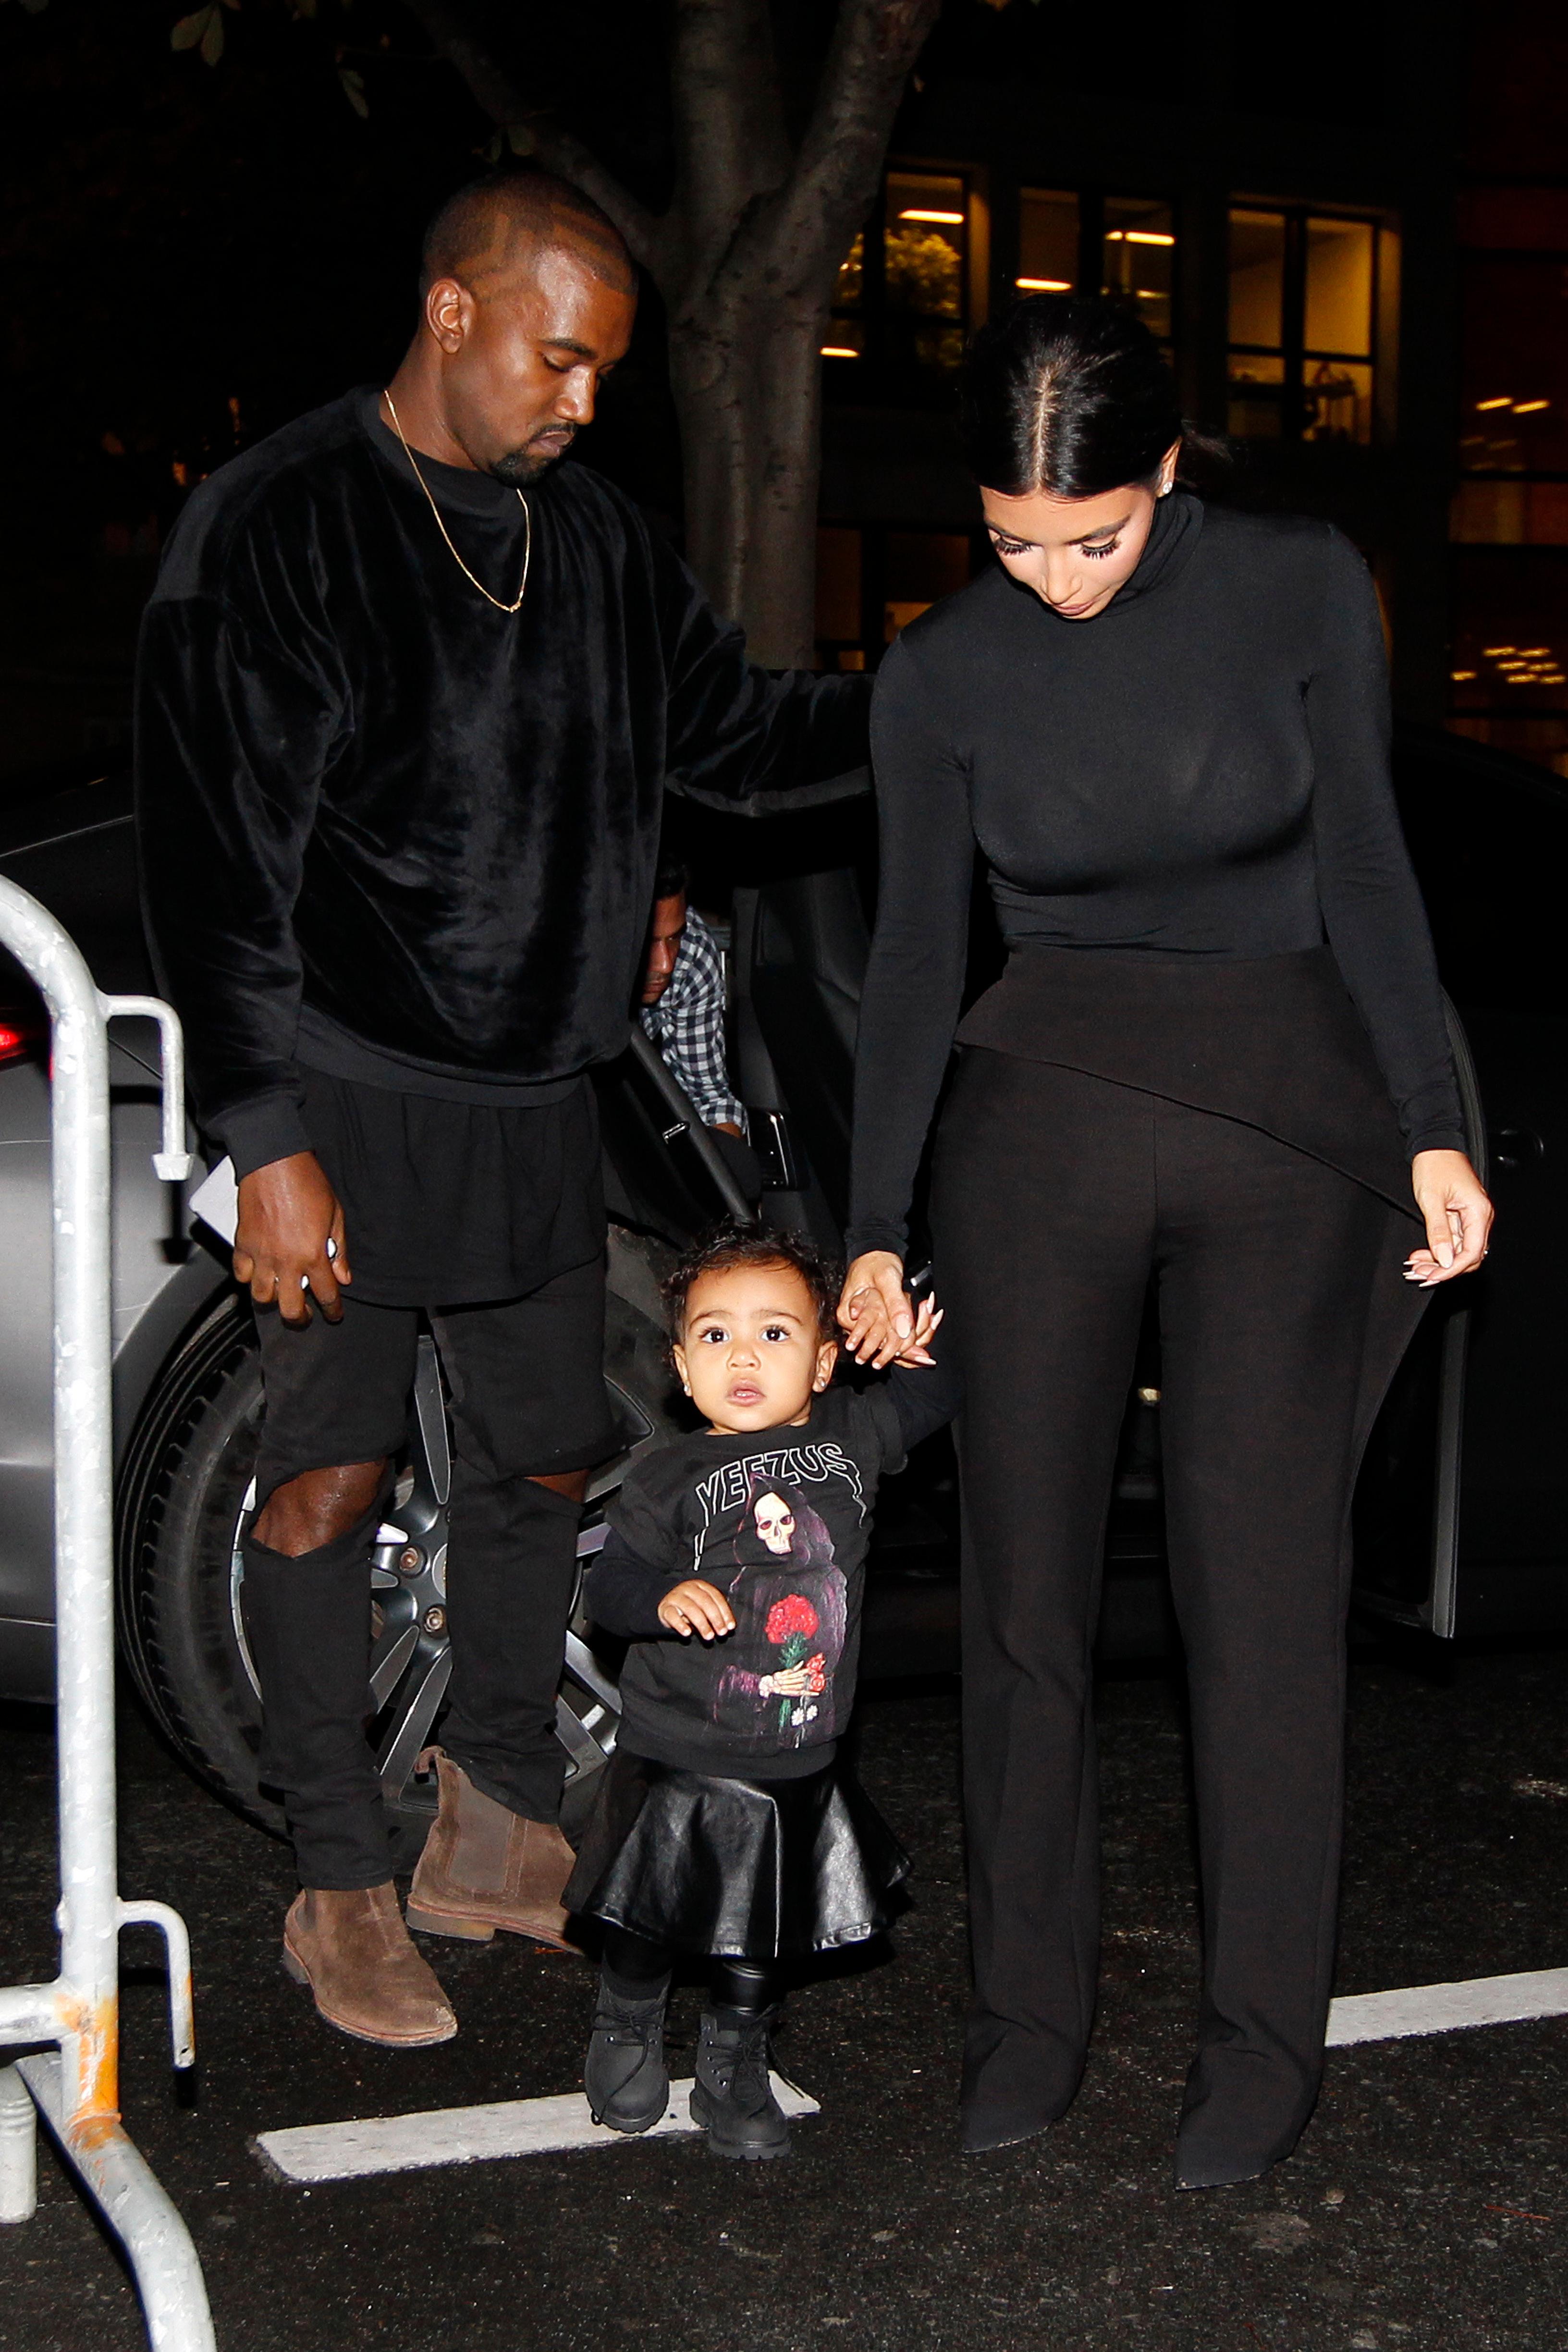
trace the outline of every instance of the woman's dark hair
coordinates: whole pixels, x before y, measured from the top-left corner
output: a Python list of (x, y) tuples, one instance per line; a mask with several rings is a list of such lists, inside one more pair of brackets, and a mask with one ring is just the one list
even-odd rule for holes
[(791, 1232), (765, 1230), (737, 1223), (719, 1226), (686, 1253), (661, 1285), (671, 1339), (679, 1342), (683, 1332), (689, 1293), (701, 1276), (747, 1267), (766, 1268), (787, 1265), (800, 1276), (811, 1296), (816, 1315), (819, 1338), (823, 1342), (837, 1337), (836, 1307), (842, 1279), (842, 1269), (805, 1236)]
[(962, 423), (967, 463), (980, 485), (1013, 498), (1043, 492), (1067, 499), (1093, 497), (1129, 484), (1149, 482), (1172, 443), (1194, 439), (1184, 427), (1173, 374), (1150, 331), (1121, 304), (1098, 297), (1045, 294), (1021, 299), (1001, 320), (980, 328), (970, 343), (963, 382)]

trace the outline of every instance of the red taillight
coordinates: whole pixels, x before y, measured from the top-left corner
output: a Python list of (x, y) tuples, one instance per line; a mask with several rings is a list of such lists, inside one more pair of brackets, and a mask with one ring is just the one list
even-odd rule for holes
[(47, 1045), (47, 1024), (21, 1017), (0, 1015), (0, 1068), (35, 1056)]

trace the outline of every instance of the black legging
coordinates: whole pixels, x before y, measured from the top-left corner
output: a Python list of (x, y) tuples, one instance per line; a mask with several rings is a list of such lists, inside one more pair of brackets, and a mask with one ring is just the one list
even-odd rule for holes
[(964, 1055), (940, 1131), (933, 1198), (938, 1287), (968, 1392), (960, 1444), (964, 1507), (963, 1721), (974, 1992), (963, 2079), (968, 2115), (996, 2131), (1034, 2129), (1062, 2112), (1078, 2086), (1093, 2016), (1099, 1943), (1098, 1797), (1089, 1662), (1114, 1461), (1150, 1276), (1157, 1285), (1163, 1362), (1161, 1419), (1170, 1574), (1188, 1658), (1203, 1887), (1204, 1977), (1198, 2054), (1189, 2081), (1182, 2144), (1201, 2156), (1271, 2161), (1292, 2144), (1316, 2096), (1331, 1981), (1340, 1855), (1348, 1508), (1365, 1412), (1368, 1304), (1418, 1238), (1416, 1226), (1364, 1187), (1252, 1128), (1064, 1068), (974, 1049)]
[[(670, 1950), (620, 1927), (607, 1927), (603, 1947), (604, 1966), (612, 1989), (631, 1999), (647, 1998), (662, 1986), (671, 1971), (674, 1956)], [(710, 1987), (714, 2006), (737, 2012), (744, 2019), (758, 2019), (769, 2011), (777, 2000), (780, 1972), (777, 1963), (717, 1956), (710, 1960)]]

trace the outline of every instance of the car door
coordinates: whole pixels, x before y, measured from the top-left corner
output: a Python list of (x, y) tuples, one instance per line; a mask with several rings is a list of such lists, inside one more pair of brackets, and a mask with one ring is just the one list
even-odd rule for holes
[(1449, 1457), (1433, 1460), (1433, 1507), (1449, 1521), (1417, 1619), (1442, 1633), (1545, 1632), (1568, 1627), (1568, 1370), (1561, 1339), (1568, 1316), (1568, 1276), (1557, 1241), (1568, 1206), (1568, 971), (1563, 958), (1564, 876), (1568, 874), (1568, 785), (1544, 770), (1451, 735), (1411, 732), (1401, 736), (1394, 766), (1405, 830), (1431, 919), (1440, 971), (1472, 1051), (1497, 1223), (1487, 1267), (1460, 1286), (1436, 1320), (1448, 1360), (1433, 1392)]

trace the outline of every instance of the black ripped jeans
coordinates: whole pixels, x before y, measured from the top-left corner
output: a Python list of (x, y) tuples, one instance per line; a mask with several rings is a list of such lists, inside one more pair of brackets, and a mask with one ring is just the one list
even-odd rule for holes
[[(579, 1506), (537, 1480), (606, 1459), (616, 1444), (603, 1378), (604, 1272), (598, 1260), (510, 1302), (433, 1310), (429, 1319), (450, 1387), (453, 1452), (447, 1590), (452, 1675), (441, 1743), (482, 1791), (526, 1819), (556, 1820), (566, 1759), (555, 1734), (555, 1697), (575, 1576)], [(386, 1824), (366, 1723), (372, 1712), (369, 1553), (384, 1500), (358, 1527), (316, 1551), (291, 1558), (246, 1538), (241, 1612), (264, 1703), (258, 1779), (282, 1791), (302, 1885), (321, 1890), (380, 1885), (391, 1875)], [(268, 1412), (256, 1478), (258, 1501), (309, 1469), (395, 1457), (403, 1444), (418, 1339), (417, 1310), (365, 1304), (347, 1295), (342, 1322), (289, 1329), (272, 1311), (258, 1315)]]

